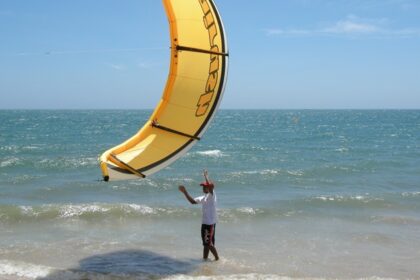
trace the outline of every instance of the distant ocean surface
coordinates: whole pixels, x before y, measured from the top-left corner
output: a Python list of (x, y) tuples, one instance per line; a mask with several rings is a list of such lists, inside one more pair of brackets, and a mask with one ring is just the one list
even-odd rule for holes
[[(104, 151), (133, 135), (150, 116), (151, 111), (73, 110), (0, 110), (0, 279), (297, 279), (304, 278), (327, 279), (420, 279), (420, 110), (221, 110), (200, 142), (182, 158), (169, 167), (143, 180), (102, 183), (97, 157)], [(201, 212), (200, 206), (190, 205), (176, 188), (183, 183), (194, 197), (201, 194), (200, 182), (203, 168), (209, 169), (210, 177), (216, 182), (219, 221), (216, 234), (216, 246), (221, 257), (220, 262), (203, 262), (200, 234)]]

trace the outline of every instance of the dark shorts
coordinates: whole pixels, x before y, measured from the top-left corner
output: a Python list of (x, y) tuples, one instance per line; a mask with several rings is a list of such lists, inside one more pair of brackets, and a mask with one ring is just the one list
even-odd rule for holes
[(215, 230), (216, 224), (210, 225), (202, 224), (201, 230), (201, 234), (203, 245), (204, 246), (214, 246), (215, 244)]

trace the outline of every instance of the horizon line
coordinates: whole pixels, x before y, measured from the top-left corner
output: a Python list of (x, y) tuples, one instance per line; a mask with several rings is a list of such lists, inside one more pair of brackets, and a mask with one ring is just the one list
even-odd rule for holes
[[(156, 108), (0, 108), (0, 111), (137, 111), (135, 110), (142, 111), (152, 111)], [(420, 108), (410, 108), (406, 107), (396, 108), (377, 108), (371, 107), (373, 108), (219, 108), (218, 111), (239, 110), (268, 110), (266, 111), (281, 110), (315, 110), (341, 110), (345, 111), (345, 110), (349, 111), (354, 110), (420, 110)]]

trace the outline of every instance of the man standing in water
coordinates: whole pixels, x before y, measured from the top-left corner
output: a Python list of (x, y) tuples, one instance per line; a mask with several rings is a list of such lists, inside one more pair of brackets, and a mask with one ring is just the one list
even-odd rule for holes
[(201, 235), (204, 248), (203, 249), (203, 259), (206, 260), (208, 259), (209, 251), (214, 255), (216, 261), (219, 260), (219, 256), (215, 247), (215, 229), (217, 221), (217, 216), (216, 209), (217, 199), (216, 194), (214, 188), (214, 184), (209, 179), (207, 170), (203, 170), (205, 181), (199, 185), (202, 186), (204, 195), (194, 198), (191, 197), (184, 186), (179, 186), (179, 190), (183, 193), (188, 201), (192, 204), (202, 204), (202, 218)]

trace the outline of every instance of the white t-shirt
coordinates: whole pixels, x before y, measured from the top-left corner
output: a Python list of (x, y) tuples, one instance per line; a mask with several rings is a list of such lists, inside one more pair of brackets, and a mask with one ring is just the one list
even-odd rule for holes
[(213, 189), (213, 196), (210, 192), (202, 196), (198, 197), (194, 199), (198, 204), (202, 204), (202, 224), (211, 225), (216, 224), (217, 222), (217, 212), (216, 214), (217, 199), (215, 191)]

